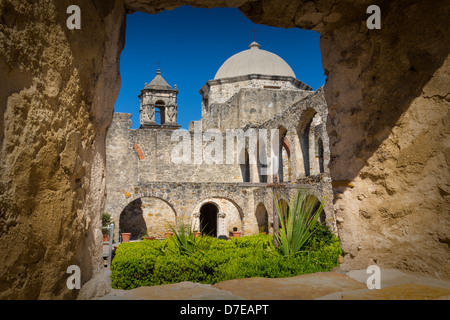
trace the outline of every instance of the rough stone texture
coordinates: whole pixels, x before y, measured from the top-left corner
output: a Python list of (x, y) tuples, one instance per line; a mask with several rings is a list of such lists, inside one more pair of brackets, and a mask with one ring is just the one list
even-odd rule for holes
[[(324, 0), (310, 1), (226, 1), (126, 0), (127, 9), (155, 13), (185, 4), (204, 7), (221, 6), (238, 6), (253, 22), (282, 27), (298, 27), (321, 32), (322, 59), (327, 79), (324, 91), (330, 110), (327, 127), (330, 138), (330, 171), (333, 182), (340, 235), (345, 256), (344, 269), (363, 268), (375, 262), (380, 265), (425, 272), (435, 276), (448, 277), (449, 245), (449, 124), (448, 59), (450, 40), (448, 24), (449, 8), (446, 1), (377, 1), (382, 11), (382, 30), (369, 30), (365, 27), (366, 9), (373, 1)], [(82, 265), (84, 283), (100, 272), (101, 233), (99, 229), (104, 195), (104, 137), (112, 116), (114, 101), (119, 89), (119, 57), (122, 46), (125, 9), (120, 1), (77, 1), (83, 8), (83, 27), (81, 31), (71, 31), (65, 28), (67, 7), (73, 3), (64, 0), (32, 1), (5, 0), (0, 3), (0, 141), (1, 146), (0, 187), (0, 252), (0, 286), (1, 298), (69, 298), (78, 295), (65, 289), (66, 269), (69, 264)]]
[[(81, 281), (83, 285), (90, 279), (101, 273), (101, 209), (104, 205), (105, 134), (112, 117), (113, 105), (119, 91), (119, 72), (118, 57), (123, 45), (124, 18), (122, 1), (110, 1), (106, 3), (83, 1), (83, 29), (70, 31), (66, 26), (66, 9), (72, 1), (13, 1), (0, 2), (0, 79), (0, 250), (2, 257), (0, 264), (0, 299), (50, 299), (75, 298), (80, 291), (69, 291), (66, 286), (66, 270), (69, 265), (78, 265), (81, 269)], [(103, 286), (97, 285), (89, 294), (105, 294)]]
[[(200, 93), (202, 96), (202, 116), (211, 111), (212, 107), (218, 105), (225, 103), (242, 89), (246, 89), (247, 92), (252, 92), (247, 89), (257, 89), (277, 88), (277, 91), (291, 91), (293, 98), (285, 105), (290, 105), (294, 102), (293, 100), (303, 97), (310, 92), (303, 92), (298, 90), (312, 91), (312, 89), (297, 79), (290, 77), (272, 76), (256, 74), (250, 74), (252, 75), (238, 76), (226, 79), (210, 80), (200, 89)], [(270, 108), (274, 107), (277, 113), (284, 109), (282, 106), (270, 106)], [(242, 106), (246, 105), (245, 101), (241, 101), (237, 102)], [(275, 113), (268, 112), (268, 116), (273, 116)], [(259, 111), (267, 109), (259, 107)], [(257, 93), (262, 90), (252, 90)], [(269, 107), (266, 103), (262, 105)], [(264, 90), (269, 92), (272, 90)]]
[[(442, 81), (448, 81), (449, 61), (449, 33), (444, 17), (449, 8), (442, 2), (425, 2), (407, 3), (401, 1), (381, 6), (384, 14), (382, 31), (371, 32), (357, 24), (349, 25), (324, 36), (321, 46), (325, 57), (324, 66), (329, 78), (325, 87), (327, 101), (331, 107), (327, 130), (330, 134), (331, 174), (333, 180), (352, 180), (353, 188), (343, 187), (335, 189), (335, 205), (339, 231), (345, 262), (341, 267), (348, 270), (375, 263), (383, 267), (420, 271), (442, 277), (449, 277), (444, 268), (450, 258), (449, 241), (450, 229), (449, 166), (449, 90), (441, 85)], [(344, 89), (341, 83), (353, 83)]]
[[(249, 124), (258, 124), (271, 118), (293, 104), (311, 93), (311, 91), (256, 88), (245, 87), (239, 90), (233, 89), (237, 91), (234, 96), (222, 103), (210, 103), (208, 109), (208, 113), (203, 114), (202, 119), (203, 129), (215, 128), (224, 130), (243, 127)], [(227, 95), (226, 87), (219, 91)], [(218, 92), (214, 92), (214, 96), (219, 96)], [(209, 100), (212, 100), (211, 95)]]

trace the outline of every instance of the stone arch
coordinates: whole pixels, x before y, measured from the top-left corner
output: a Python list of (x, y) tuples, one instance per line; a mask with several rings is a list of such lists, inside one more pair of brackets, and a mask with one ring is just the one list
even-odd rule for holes
[(192, 215), (193, 219), (193, 225), (195, 230), (200, 230), (201, 224), (200, 218), (202, 213), (201, 210), (202, 207), (207, 204), (211, 204), (215, 205), (218, 209), (217, 216), (217, 236), (223, 235), (228, 236), (229, 232), (235, 227), (240, 231), (244, 230), (243, 229), (243, 214), (242, 210), (236, 202), (228, 198), (222, 197), (211, 197), (205, 199), (195, 206), (194, 211)]
[(257, 205), (255, 212), (255, 215), (258, 227), (259, 232), (264, 232), (268, 233), (269, 231), (269, 217), (268, 212), (264, 204), (262, 202)]
[[(137, 240), (138, 238), (146, 233), (151, 236), (159, 237), (163, 237), (165, 231), (169, 228), (169, 224), (176, 226), (177, 214), (172, 204), (163, 198), (145, 193), (138, 193), (129, 198), (125, 205), (119, 206), (122, 208), (116, 217), (116, 222), (118, 222), (115, 231), (117, 235), (121, 232), (130, 232), (126, 230), (131, 230), (131, 240)], [(136, 227), (130, 227), (130, 224), (134, 225)]]
[(308, 108), (301, 114), (299, 122), (297, 129), (297, 133), (299, 138), (302, 152), (304, 167), (305, 176), (307, 177), (311, 175), (311, 157), (314, 153), (311, 152), (311, 147), (314, 147), (313, 140), (312, 135), (313, 137), (313, 129), (311, 125), (315, 116), (316, 116), (317, 112), (314, 108)]
[(161, 125), (165, 124), (166, 120), (165, 114), (166, 112), (166, 105), (165, 101), (161, 100), (157, 100), (155, 103), (155, 122), (160, 125)]
[[(157, 198), (165, 202), (174, 212), (175, 216), (177, 216), (177, 212), (175, 208), (171, 203), (170, 201), (165, 198), (163, 193), (153, 192), (140, 191), (133, 194), (129, 195), (129, 197), (125, 196), (119, 201), (118, 206), (121, 211), (127, 205), (131, 202), (137, 199), (145, 197), (150, 197)], [(140, 188), (136, 188), (134, 189), (138, 189)]]
[(278, 168), (276, 181), (281, 182), (283, 182), (284, 173), (285, 167), (284, 162), (290, 159), (286, 159), (282, 156), (288, 157), (284, 144), (284, 141), (286, 137), (287, 131), (287, 130), (283, 125), (279, 125), (278, 128), (279, 139), (278, 140), (278, 164), (277, 162)]
[(130, 240), (136, 240), (140, 238), (147, 230), (147, 225), (143, 215), (142, 204), (141, 198), (139, 198), (130, 202), (122, 211), (119, 216), (118, 231), (120, 233), (131, 233)]

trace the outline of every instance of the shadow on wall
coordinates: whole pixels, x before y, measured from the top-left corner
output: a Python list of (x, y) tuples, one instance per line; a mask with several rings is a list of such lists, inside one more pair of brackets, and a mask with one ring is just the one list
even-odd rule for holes
[(121, 233), (131, 233), (130, 240), (137, 240), (143, 236), (147, 231), (147, 226), (143, 216), (142, 204), (142, 200), (140, 198), (133, 201), (126, 206), (120, 215), (120, 219), (119, 224)]

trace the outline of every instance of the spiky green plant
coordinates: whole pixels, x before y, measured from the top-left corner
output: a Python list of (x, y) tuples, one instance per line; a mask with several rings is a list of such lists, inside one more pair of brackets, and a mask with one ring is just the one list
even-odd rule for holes
[(278, 232), (274, 232), (278, 251), (286, 257), (292, 257), (299, 253), (309, 238), (313, 235), (320, 223), (318, 219), (323, 209), (326, 200), (325, 196), (316, 211), (314, 209), (318, 199), (310, 194), (309, 190), (302, 189), (300, 188), (290, 202), (289, 208), (285, 205), (279, 193), (274, 194), (276, 208), (280, 223)]
[(173, 235), (170, 239), (175, 246), (177, 252), (182, 255), (191, 255), (199, 250), (203, 251), (207, 249), (209, 245), (209, 243), (205, 237), (201, 236), (196, 236), (193, 231), (192, 225), (181, 220), (180, 220), (175, 227), (169, 223), (168, 226), (173, 231)]

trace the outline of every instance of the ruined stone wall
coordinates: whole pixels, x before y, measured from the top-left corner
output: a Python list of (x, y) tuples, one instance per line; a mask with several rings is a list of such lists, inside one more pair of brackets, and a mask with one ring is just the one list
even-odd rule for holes
[[(258, 222), (255, 215), (258, 204), (262, 203), (267, 211), (269, 222), (269, 231), (272, 232), (273, 202), (274, 189), (266, 184), (250, 183), (230, 183), (154, 182), (131, 184), (123, 187), (121, 193), (108, 194), (109, 211), (116, 226), (120, 228), (121, 213), (127, 208), (124, 214), (131, 210), (130, 204), (139, 199), (143, 199), (144, 203), (158, 202), (161, 206), (164, 202), (172, 209), (177, 219), (183, 219), (188, 222), (194, 220), (202, 205), (206, 203), (215, 203), (219, 208), (219, 214), (224, 212), (223, 225), (220, 229), (223, 234), (228, 235), (228, 231), (235, 227), (245, 235), (251, 235), (259, 232)], [(155, 212), (144, 209), (140, 212), (149, 232), (156, 236), (160, 236), (166, 225), (164, 220), (169, 220), (171, 216), (166, 205), (164, 210)], [(284, 188), (280, 185), (282, 197), (289, 202), (300, 186), (309, 189), (312, 195), (321, 201), (325, 190), (324, 186), (320, 179), (303, 180), (299, 185), (289, 185)], [(152, 214), (161, 213), (160, 217), (147, 216)]]
[[(248, 234), (257, 233), (259, 229), (255, 213), (256, 207), (260, 202), (268, 209), (274, 198), (267, 198), (267, 192), (271, 193), (270, 183), (276, 181), (270, 172), (262, 182), (257, 164), (249, 164), (249, 183), (239, 185), (237, 193), (241, 192), (239, 209), (233, 209), (233, 205), (221, 199), (232, 193), (230, 185), (226, 184), (221, 194), (220, 187), (213, 197), (201, 194), (206, 200), (196, 194), (185, 193), (186, 186), (196, 183), (195, 188), (209, 190), (214, 183), (231, 183), (242, 182), (244, 178), (243, 166), (239, 165), (236, 151), (232, 149), (235, 164), (226, 164), (227, 140), (226, 133), (217, 131), (217, 136), (222, 142), (221, 155), (222, 164), (208, 164), (204, 156), (209, 154), (208, 149), (212, 142), (204, 140), (197, 145), (195, 139), (205, 139), (205, 135), (195, 137), (196, 132), (203, 134), (202, 126), (198, 126), (194, 132), (186, 132), (191, 149), (190, 156), (191, 164), (177, 164), (172, 157), (173, 151), (180, 142), (172, 140), (173, 130), (157, 129), (143, 129), (131, 130), (130, 114), (116, 113), (108, 133), (106, 144), (107, 152), (107, 165), (106, 170), (107, 192), (106, 211), (112, 215), (114, 222), (125, 221), (124, 216), (129, 216), (130, 221), (122, 228), (122, 222), (118, 225), (121, 229), (136, 229), (127, 225), (136, 225), (135, 221), (141, 221), (141, 225), (154, 236), (161, 236), (167, 226), (164, 220), (169, 216), (166, 211), (146, 213), (143, 207), (140, 214), (131, 214), (137, 210), (132, 205), (123, 203), (123, 199), (133, 198), (133, 193), (140, 192), (145, 184), (157, 182), (162, 189), (172, 189), (170, 196), (162, 198), (173, 208), (176, 216), (191, 217), (200, 210), (201, 204), (210, 201), (218, 206), (219, 211), (228, 214), (220, 225), (222, 234), (227, 235), (229, 230), (236, 227)], [(279, 187), (291, 189), (296, 183), (307, 184), (311, 183), (320, 202), (326, 197), (325, 211), (327, 224), (331, 230), (336, 231), (336, 227), (332, 202), (331, 182), (328, 172), (310, 171), (314, 177), (305, 180), (305, 174), (302, 147), (300, 141), (299, 129), (302, 123), (311, 123), (310, 146), (305, 147), (311, 151), (311, 168), (319, 166), (316, 152), (317, 136), (322, 139), (328, 149), (328, 140), (324, 124), (328, 114), (322, 88), (319, 89), (291, 106), (259, 127), (252, 128), (257, 135), (259, 129), (265, 129), (269, 135), (265, 152), (269, 159), (271, 146), (270, 135), (271, 129), (279, 129), (280, 133), (285, 131), (290, 157), (287, 152), (281, 154), (281, 166), (286, 167), (286, 173), (290, 172), (291, 180), (277, 180), (286, 182)], [(250, 101), (264, 101), (269, 103), (271, 97), (279, 92), (272, 90), (259, 90), (243, 89), (239, 92), (251, 91)], [(267, 189), (262, 199), (254, 200), (255, 182), (259, 189)], [(329, 151), (325, 148), (324, 167), (329, 165)], [(199, 153), (202, 164), (193, 163)], [(152, 222), (147, 224), (148, 214), (160, 218), (151, 218)], [(185, 205), (180, 208), (179, 203), (188, 202), (191, 206)], [(303, 92), (291, 92), (294, 97)], [(139, 232), (134, 231), (133, 237), (137, 238)], [(171, 182), (176, 183), (176, 187), (171, 187)], [(152, 191), (147, 190), (146, 194), (152, 195)], [(286, 195), (288, 203), (291, 195)], [(247, 142), (256, 144), (256, 140)], [(280, 95), (287, 96), (286, 91)], [(197, 202), (196, 208), (191, 207)]]
[(242, 88), (230, 99), (224, 103), (220, 104), (213, 104), (208, 113), (203, 114), (202, 121), (204, 129), (215, 128), (223, 130), (238, 128), (242, 128), (249, 124), (258, 124), (266, 121), (277, 114), (281, 113), (293, 104), (311, 93), (313, 91), (299, 90), (288, 90), (260, 88)]
[[(237, 138), (229, 141), (226, 130), (208, 131), (203, 126), (203, 119), (194, 126), (192, 132), (185, 132), (187, 136), (179, 137), (175, 131), (163, 129), (141, 129), (131, 130), (130, 114), (115, 113), (106, 141), (107, 155), (107, 185), (120, 189), (122, 185), (130, 181), (141, 182), (159, 181), (168, 182), (243, 182), (243, 174), (237, 147)], [(287, 137), (292, 143), (291, 149), (293, 154), (291, 158), (292, 166), (293, 180), (305, 177), (305, 173), (299, 139), (298, 129), (301, 117), (309, 119), (303, 121), (313, 120), (308, 113), (312, 110), (320, 116), (322, 123), (326, 121), (327, 111), (322, 89), (298, 102), (293, 107), (287, 108), (296, 100), (303, 96), (303, 91), (281, 91), (262, 89), (242, 89), (238, 95), (243, 104), (240, 108), (244, 114), (249, 109), (260, 108), (255, 113), (264, 115), (258, 121), (262, 122), (271, 115), (275, 115), (275, 110), (288, 110), (279, 114), (273, 119), (265, 122), (261, 128), (268, 130), (284, 127), (288, 129)], [(178, 163), (175, 158), (183, 156), (182, 144), (187, 141), (189, 145), (188, 163)], [(321, 132), (317, 129), (315, 134), (322, 137), (325, 145), (327, 156), (328, 140), (324, 125)], [(311, 141), (312, 148), (311, 161), (318, 162), (314, 141)], [(250, 182), (260, 182), (258, 174), (252, 173)], [(266, 153), (270, 159), (270, 139), (269, 137)], [(246, 137), (248, 149), (250, 143), (258, 143)], [(255, 138), (258, 138), (258, 127), (254, 127)], [(227, 163), (230, 153), (233, 163)], [(226, 129), (236, 128), (236, 122), (231, 127)], [(328, 155), (325, 162), (325, 167), (328, 165)], [(234, 117), (230, 116), (230, 121), (236, 121)], [(238, 128), (244, 127), (244, 121)], [(212, 132), (210, 137), (205, 133)], [(318, 175), (318, 171), (312, 173)], [(263, 104), (272, 104), (268, 106)]]
[[(258, 127), (267, 129), (280, 128), (280, 132), (285, 129), (285, 136), (290, 153), (289, 159), (281, 158), (284, 164), (283, 168), (290, 167), (290, 183), (300, 182), (305, 184), (305, 177), (310, 176), (312, 180), (319, 179), (320, 183), (320, 202), (325, 196), (326, 202), (324, 210), (326, 214), (326, 222), (328, 227), (335, 232), (337, 231), (333, 203), (333, 194), (330, 173), (328, 166), (330, 161), (329, 146), (329, 141), (325, 123), (328, 116), (328, 108), (323, 93), (323, 88), (318, 88), (313, 94), (309, 95), (288, 108), (282, 113), (265, 122)], [(323, 172), (320, 172), (319, 167), (318, 141), (319, 137), (323, 143)], [(309, 141), (309, 146), (301, 145), (302, 135), (302, 129), (308, 124), (310, 124), (310, 129), (307, 137)], [(309, 175), (305, 167), (305, 161), (307, 157), (309, 160)], [(304, 152), (306, 147), (308, 153)], [(289, 160), (289, 164), (285, 163)]]
[(258, 75), (252, 75), (248, 76), (244, 76), (227, 79), (210, 80), (200, 92), (203, 97), (208, 96), (208, 104), (205, 108), (209, 110), (209, 107), (214, 104), (223, 104), (242, 89), (261, 89), (265, 87), (275, 87), (281, 90), (310, 90), (310, 88), (299, 81), (295, 79), (287, 77)]

